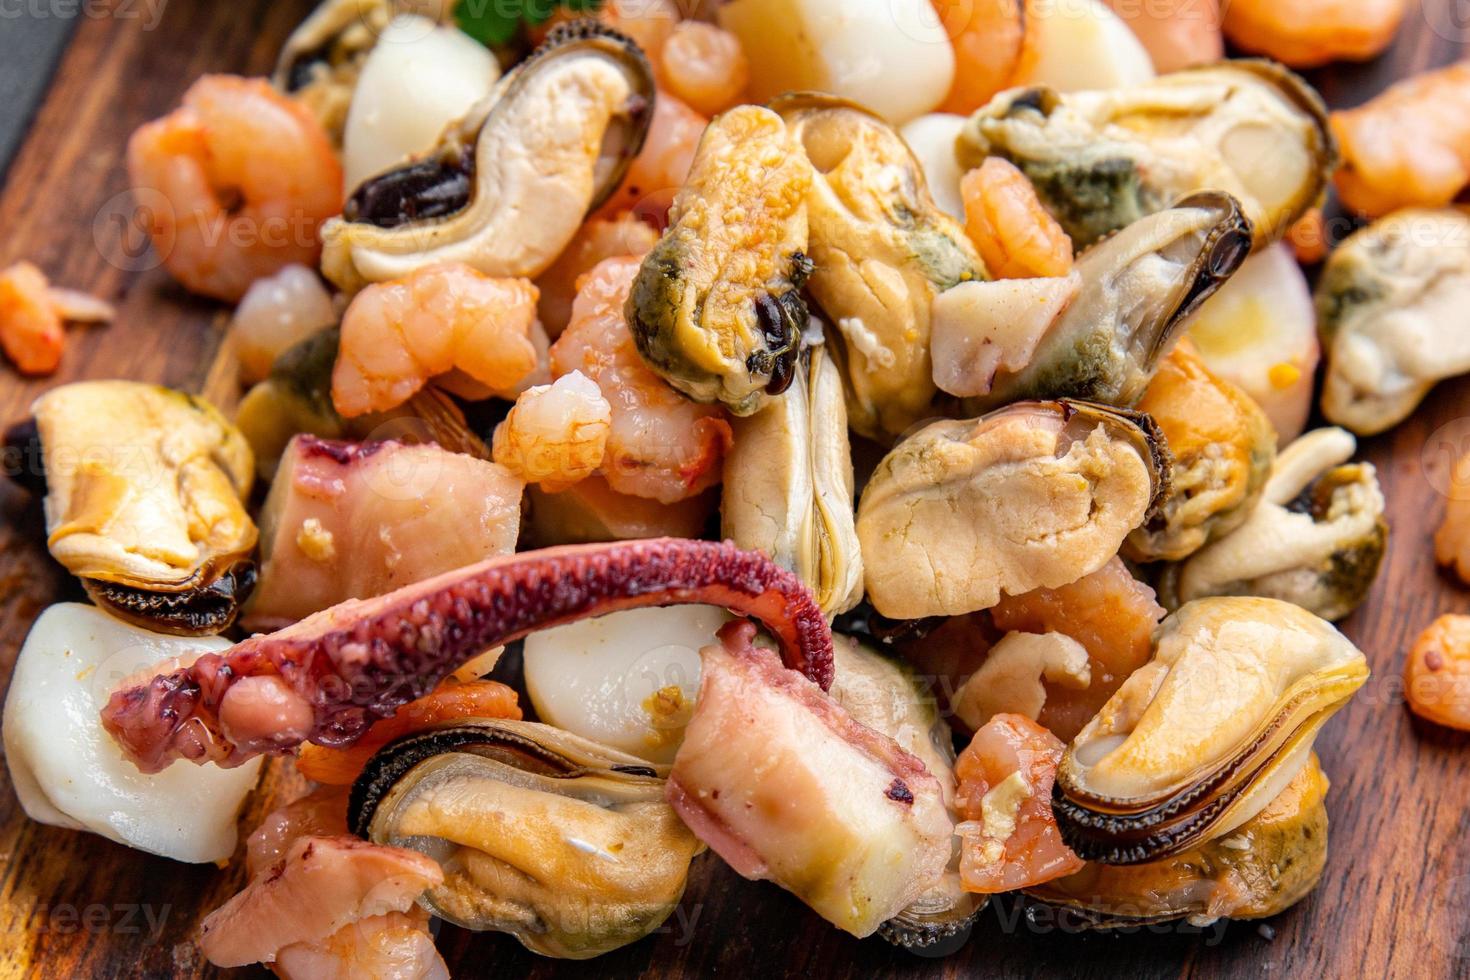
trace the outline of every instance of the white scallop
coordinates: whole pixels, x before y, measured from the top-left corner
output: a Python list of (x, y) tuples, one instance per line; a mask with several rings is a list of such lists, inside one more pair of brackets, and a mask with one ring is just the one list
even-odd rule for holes
[[(686, 605), (617, 612), (532, 634), (524, 644), (524, 676), (530, 696), (540, 720), (611, 747), (660, 763), (672, 761), (681, 739), (686, 710), (672, 718), (649, 709), (660, 704), (692, 705), (698, 693), (700, 674), (699, 648), (715, 641), (715, 631), (730, 618), (724, 610), (712, 606)], [(652, 700), (661, 691), (664, 699)]]
[(945, 30), (929, 0), (729, 0), (717, 8), (719, 24), (739, 37), (750, 64), (750, 98), (755, 103), (785, 92), (816, 89), (848, 98), (899, 124), (934, 109), (948, 93), (955, 69), (954, 53)]
[(446, 126), (459, 118), (490, 89), (499, 76), (499, 65), (488, 49), (453, 26), (439, 26), (424, 17), (402, 15), (388, 24), (362, 67), (344, 128), (344, 169), (348, 191), (368, 177), (393, 167), (408, 157), (431, 149)]
[(228, 649), (231, 642), (218, 637), (190, 638), (155, 634), (119, 621), (86, 604), (63, 603), (48, 607), (33, 625), (16, 661), (4, 710), (3, 733), (6, 761), (16, 793), (28, 816), (40, 822), (71, 829), (88, 830), (128, 846), (184, 862), (201, 863), (228, 860), (236, 846), (236, 822), (240, 806), (257, 781), (261, 760), (256, 758), (233, 770), (178, 761), (159, 774), (145, 775), (131, 763), (101, 725), (100, 712), (118, 682), (167, 660)]
[(1189, 336), (1200, 356), (1211, 370), (1241, 387), (1262, 406), (1278, 432), (1278, 445), (1289, 443), (1303, 431), (1312, 405), (1313, 381), (1320, 354), (1314, 303), (1308, 283), (1288, 246), (1279, 243), (1252, 254), (1214, 296), (1207, 300), (1188, 322)]
[(1146, 82), (1155, 76), (1154, 66), (1146, 50), (1128, 26), (1100, 0), (1053, 0), (1038, 6), (1027, 30), (1034, 32), (1036, 57), (1029, 70), (1013, 80), (1012, 85), (1043, 84), (1062, 92), (1125, 87)]
[(964, 222), (963, 200), (960, 187), (963, 172), (955, 152), (956, 139), (965, 122), (965, 116), (947, 113), (931, 113), (917, 118), (904, 125), (900, 132), (920, 163), (931, 195), (940, 208), (959, 221)]

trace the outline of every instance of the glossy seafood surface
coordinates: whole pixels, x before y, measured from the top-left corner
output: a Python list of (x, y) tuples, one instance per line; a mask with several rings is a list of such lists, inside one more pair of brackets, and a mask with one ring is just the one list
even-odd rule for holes
[(1016, 595), (1040, 587), (1062, 586), (1092, 572), (1112, 558), (1126, 535), (1143, 522), (1167, 482), (1167, 460), (1148, 419), (1084, 402), (1020, 402), (975, 420), (935, 421), (900, 443), (881, 462), (864, 490), (858, 510), (857, 533), (862, 545), (868, 597), (879, 612), (895, 620), (960, 614), (994, 606), (1003, 594)]
[(212, 406), (193, 396), (159, 386), (125, 381), (78, 382), (50, 390), (32, 405), (45, 465), (48, 545), (53, 556), (80, 580), (96, 602), (116, 615), (153, 630), (185, 634), (217, 633), (229, 626), (256, 579), (252, 555), (258, 532), (244, 506), (254, 477), (254, 461), (245, 437)]
[(1079, 249), (1083, 248), (1188, 194), (1208, 189), (1235, 195), (1253, 226), (1257, 246), (1276, 240), (1321, 197), (1337, 159), (1321, 98), (1299, 77), (1270, 61), (1235, 60), (1183, 70), (1131, 87), (1062, 94), (1040, 85), (1004, 91), (971, 117), (956, 146), (962, 166), (973, 167), (987, 154), (1005, 157), (1025, 172)]
[(525, 721), (468, 718), (402, 738), (374, 755), (353, 787), (348, 814), (356, 832), (375, 842), (415, 849), (435, 859), (444, 870), (443, 882), (430, 887), (422, 899), (433, 912), (467, 929), (509, 932), (533, 951), (558, 958), (587, 959), (637, 940), (662, 925), (682, 896), (691, 860), (703, 847), (664, 800), (666, 770), (551, 726)]
[(1325, 621), (1289, 603), (1263, 598), (1210, 598), (1188, 603), (1163, 623), (1156, 634), (1154, 659), (1134, 673), (1072, 742), (1059, 765), (1052, 806), (1065, 840), (1085, 859), (1111, 864), (1137, 864), (1164, 858), (1231, 832), (1268, 805), (1307, 763), (1312, 743), (1323, 724), (1367, 680), (1368, 670), (1362, 653)]

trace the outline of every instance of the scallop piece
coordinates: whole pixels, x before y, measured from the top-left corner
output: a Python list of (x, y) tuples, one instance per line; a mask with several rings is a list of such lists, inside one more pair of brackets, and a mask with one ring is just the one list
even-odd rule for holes
[(337, 322), (338, 316), (331, 297), (314, 270), (292, 263), (273, 275), (255, 280), (244, 295), (231, 320), (230, 333), (234, 341), (241, 383), (254, 384), (266, 378), (277, 358), (294, 345)]
[(966, 117), (953, 113), (930, 113), (914, 119), (903, 125), (899, 132), (922, 167), (930, 194), (940, 209), (957, 221), (963, 222), (965, 218), (960, 182), (964, 175), (955, 154), (955, 142), (964, 126)]
[(1209, 370), (1244, 390), (1265, 412), (1277, 433), (1279, 447), (1300, 436), (1311, 408), (1315, 372), (1321, 353), (1311, 291), (1304, 274), (1287, 245), (1277, 245), (1252, 253), (1237, 271), (1182, 327)]
[(1114, 556), (1126, 535), (1143, 522), (1167, 483), (1167, 461), (1148, 418), (1081, 402), (1020, 402), (975, 420), (939, 420), (899, 443), (876, 468), (861, 497), (856, 527), (863, 554), (868, 598), (881, 614), (895, 620), (957, 615), (995, 606), (1002, 594), (1017, 595), (1036, 588), (1066, 585), (1096, 570)]
[(749, 98), (762, 102), (788, 91), (825, 91), (863, 104), (897, 125), (936, 108), (948, 93), (955, 71), (955, 55), (944, 27), (924, 0), (844, 0), (839, 13), (827, 0), (730, 0), (715, 11), (719, 24), (739, 37), (750, 62)]
[(386, 25), (361, 67), (342, 134), (345, 184), (350, 188), (412, 156), (432, 151), (441, 132), (481, 100), (501, 75), (498, 62), (488, 49), (453, 26), (441, 26), (431, 19), (401, 14)]
[(351, 194), (340, 217), (322, 225), (322, 273), (346, 292), (355, 292), (369, 283), (398, 278), (435, 263), (462, 262), (489, 276), (534, 278), (552, 264), (588, 215), (614, 190), (646, 137), (655, 93), (650, 65), (631, 39), (585, 19), (557, 27), (538, 51), (500, 79), (491, 92), (441, 135), (434, 149), (420, 159), (368, 179)]
[(538, 717), (550, 724), (627, 753), (661, 763), (671, 762), (678, 748), (700, 686), (700, 648), (711, 642), (715, 633), (730, 617), (724, 610), (710, 606), (690, 605), (622, 611), (530, 634), (524, 644), (524, 678)]
[(1052, 809), (1065, 842), (1085, 860), (1128, 865), (1160, 860), (1230, 833), (1262, 811), (1310, 762), (1311, 747), (1322, 726), (1369, 677), (1365, 656), (1326, 621), (1290, 603), (1258, 597), (1218, 597), (1192, 601), (1167, 618), (1154, 636), (1154, 658), (1132, 674), (1068, 747), (1058, 768)]
[(1032, 54), (1008, 85), (1045, 85), (1059, 92), (1116, 89), (1146, 83), (1155, 77), (1154, 65), (1146, 49), (1121, 18), (1099, 0), (1070, 0), (1065, 3), (1042, 3), (1028, 6), (1027, 40)]
[(973, 169), (988, 155), (1000, 155), (1022, 170), (1079, 250), (1147, 215), (1172, 206), (1183, 196), (1206, 190), (1225, 192), (1239, 200), (1254, 229), (1256, 247), (1278, 240), (1301, 215), (1320, 201), (1338, 156), (1321, 99), (1303, 80), (1272, 62), (1237, 60), (1171, 73), (1142, 84), (1096, 91), (1061, 93), (1047, 86), (1026, 86), (1003, 92), (971, 116), (956, 146), (961, 166)]
[(1328, 359), (1322, 394), (1322, 410), (1327, 419), (1364, 436), (1380, 433), (1408, 417), (1437, 381), (1470, 372), (1470, 341), (1461, 325), (1470, 303), (1470, 216), (1455, 208), (1400, 210), (1353, 234), (1328, 257), (1315, 293), (1319, 327)]
[(236, 820), (239, 808), (256, 783), (261, 763), (258, 759), (228, 770), (213, 766), (175, 765), (155, 775), (143, 775), (101, 727), (100, 714), (115, 685), (139, 671), (155, 672), (178, 659), (227, 649), (231, 642), (217, 637), (182, 638), (158, 634), (115, 620), (93, 606), (63, 602), (47, 608), (35, 622), (15, 662), (3, 715), (5, 758), (17, 796), (30, 819), (65, 828), (90, 831), (127, 846), (180, 861), (195, 863), (223, 862), (233, 854), (237, 841)]

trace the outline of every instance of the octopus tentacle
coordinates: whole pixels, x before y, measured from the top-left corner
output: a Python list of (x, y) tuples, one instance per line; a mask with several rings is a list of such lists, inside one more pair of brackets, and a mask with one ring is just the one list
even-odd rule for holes
[(459, 665), (489, 648), (558, 624), (628, 608), (696, 603), (718, 605), (760, 621), (775, 637), (785, 664), (826, 689), (833, 676), (831, 636), (827, 622), (804, 584), (765, 556), (724, 543), (666, 538), (640, 541), (562, 547), (493, 558), (372, 599), (347, 601), (274, 633), (250, 637), (221, 654), (205, 654), (190, 664), (115, 691), (102, 713), (103, 724), (143, 772), (157, 772), (177, 758), (234, 766), (261, 752), (286, 752), (306, 740), (331, 747), (354, 743), (372, 723), (428, 692)]

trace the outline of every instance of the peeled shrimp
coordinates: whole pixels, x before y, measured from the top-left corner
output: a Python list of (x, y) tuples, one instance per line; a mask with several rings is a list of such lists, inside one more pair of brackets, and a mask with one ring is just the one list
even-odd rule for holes
[(1131, 673), (1150, 658), (1152, 632), (1166, 613), (1156, 601), (1154, 590), (1133, 577), (1117, 556), (1098, 570), (1070, 584), (1054, 589), (1039, 589), (1017, 596), (1004, 596), (990, 613), (998, 630), (1063, 634), (1080, 643), (1089, 655), (1088, 683), (1079, 685), (1073, 677), (1045, 681), (1046, 699), (1037, 719), (1060, 739), (1071, 740)]
[[(1193, 65), (1219, 61), (1223, 56), (1222, 24), (1219, 0), (1106, 0), (1109, 6), (1135, 34), (1148, 52), (1156, 70), (1162, 73), (1173, 72)], [(1231, 7), (1248, 0), (1230, 0)]]
[(1470, 615), (1444, 615), (1435, 620), (1417, 639), (1406, 660), (1404, 678), (1407, 704), (1414, 713), (1432, 722), (1461, 730), (1470, 730)]
[(1470, 182), (1470, 60), (1396, 83), (1378, 96), (1357, 108), (1331, 113), (1331, 128), (1339, 143), (1343, 162), (1333, 179), (1345, 206), (1372, 218), (1405, 206), (1439, 207), (1451, 203)]
[(114, 314), (112, 306), (83, 293), (53, 288), (42, 271), (29, 262), (18, 262), (0, 271), (0, 346), (21, 373), (35, 375), (51, 374), (58, 367), (64, 347), (63, 321), (98, 322), (110, 320)]
[(417, 393), (432, 377), (457, 369), (492, 393), (509, 393), (537, 368), (538, 354), (532, 335), (536, 324), (537, 289), (526, 280), (489, 278), (461, 263), (446, 263), (423, 267), (402, 278), (368, 286), (352, 300), (342, 319), (339, 352), (332, 379), (332, 398), (337, 411), (345, 417), (393, 409)]
[(268, 375), (277, 356), (298, 342), (335, 322), (337, 318), (332, 299), (314, 270), (292, 263), (271, 276), (256, 280), (246, 292), (232, 318), (230, 329), (234, 341), (241, 382), (249, 385), (264, 379)]
[(549, 335), (554, 339), (564, 330), (570, 318), (579, 280), (603, 259), (621, 256), (641, 256), (647, 253), (658, 240), (658, 231), (629, 213), (614, 219), (594, 218), (584, 223), (553, 264), (535, 280), (541, 294), (538, 304), (539, 319)]
[[(353, 782), (372, 755), (389, 742), (442, 721), (468, 717), (521, 719), (516, 692), (502, 683), (487, 680), (462, 682), (447, 681), (426, 695), (404, 705), (392, 716), (377, 722), (356, 742), (344, 748), (333, 748), (303, 742), (297, 760), (297, 770), (308, 779), (332, 786), (347, 786)], [(252, 855), (256, 850), (255, 835), (251, 839)], [(321, 801), (320, 806), (329, 806), (330, 796)], [(311, 832), (332, 833), (328, 828)]]
[(1368, 60), (1381, 52), (1391, 43), (1405, 15), (1408, 0), (1231, 0), (1224, 4), (1224, 31), (1233, 44), (1248, 52), (1262, 54), (1296, 68), (1315, 67), (1334, 60)]
[(713, 116), (739, 103), (750, 78), (749, 64), (738, 36), (712, 24), (686, 20), (676, 25), (663, 44), (655, 66), (660, 86), (705, 116)]
[(604, 260), (588, 274), (575, 301), (571, 323), (551, 349), (552, 374), (557, 378), (578, 370), (594, 381), (611, 407), (611, 424), (601, 471), (614, 491), (670, 503), (690, 497), (719, 482), (723, 457), (732, 432), (719, 406), (699, 404), (685, 398), (652, 372), (639, 354), (622, 312), (640, 263), (635, 257)]
[(960, 873), (963, 885), (969, 891), (988, 894), (1028, 887), (1081, 870), (1084, 862), (1064, 844), (1050, 808), (1052, 788), (1065, 745), (1055, 736), (1023, 715), (998, 714), (980, 729), (956, 762), (956, 807), (964, 820), (954, 828), (961, 841)]
[(1011, 163), (998, 157), (988, 157), (980, 167), (967, 173), (961, 181), (961, 190), (965, 208), (966, 230), (993, 278), (1061, 277), (1071, 271), (1073, 260), (1073, 243), (1057, 222), (1042, 206), (1031, 183), (1023, 173)]
[(599, 212), (600, 217), (614, 217), (627, 211), (660, 227), (666, 223), (666, 215), (674, 195), (682, 186), (688, 174), (699, 141), (709, 120), (672, 95), (660, 91), (656, 100), (653, 115), (643, 148), (631, 163), (620, 187), (612, 194)]
[(341, 209), (343, 170), (320, 123), (308, 109), (276, 91), (264, 80), (208, 74), (186, 91), (181, 108), (134, 131), (128, 146), (128, 171), (133, 190), (162, 196), (158, 207), (146, 207), (153, 244), (171, 274), (190, 290), (227, 301), (238, 301), (252, 282), (292, 263), (314, 265), (320, 253), (319, 225)]
[(597, 385), (579, 371), (572, 371), (549, 385), (533, 387), (521, 394), (505, 420), (497, 427), (493, 442), (493, 459), (528, 483), (539, 483), (548, 493), (564, 489), (596, 472), (604, 459), (612, 412)]
[(968, 2), (953, 0), (931, 0), (954, 49), (955, 73), (947, 96), (937, 111), (968, 115), (988, 102), (995, 94), (1008, 87), (1027, 62), (1035, 60), (1034, 47), (1028, 43), (1027, 28), (1035, 14), (1035, 0), (1023, 4), (1021, 0), (975, 0)]

